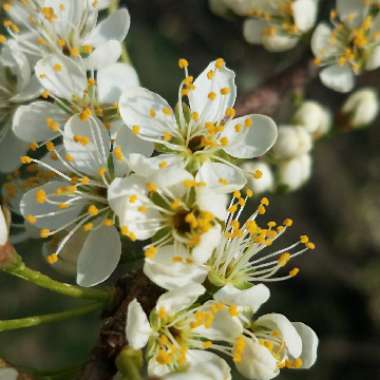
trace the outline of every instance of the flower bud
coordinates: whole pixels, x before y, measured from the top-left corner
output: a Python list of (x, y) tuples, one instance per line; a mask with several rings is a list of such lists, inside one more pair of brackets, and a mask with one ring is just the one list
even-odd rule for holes
[(357, 91), (350, 95), (344, 104), (342, 108), (342, 113), (349, 118), (349, 124), (351, 128), (361, 128), (367, 126), (373, 122), (376, 118), (379, 112), (379, 101), (377, 93), (374, 89), (370, 88), (364, 88)]
[(272, 191), (274, 186), (274, 178), (272, 170), (269, 164), (265, 162), (261, 161), (250, 161), (252, 162), (247, 162), (242, 165), (242, 169), (243, 169), (246, 175), (248, 182), (248, 187), (256, 194)]
[(228, 8), (224, 0), (209, 0), (209, 6), (212, 12), (217, 15), (222, 16), (223, 16), (228, 12)]
[(4, 213), (3, 209), (0, 205), (0, 247), (4, 246), (7, 243), (9, 239), (9, 229), (6, 216)]
[(302, 186), (310, 177), (312, 168), (312, 160), (310, 154), (306, 154), (281, 163), (278, 168), (279, 185), (286, 186), (288, 190), (292, 191), (296, 190)]
[(309, 133), (312, 135), (313, 139), (317, 139), (328, 133), (331, 127), (332, 117), (330, 111), (321, 105), (317, 102), (313, 101), (307, 101), (303, 103), (294, 116), (294, 122), (304, 128)]
[(18, 378), (18, 373), (14, 368), (8, 367), (2, 367), (4, 368), (0, 368), (0, 379), (3, 380), (17, 380)]
[(279, 128), (279, 132), (277, 141), (272, 150), (275, 158), (279, 160), (286, 160), (303, 155), (307, 153), (311, 150), (312, 146), (312, 140), (310, 134), (303, 128), (299, 126), (283, 126)]

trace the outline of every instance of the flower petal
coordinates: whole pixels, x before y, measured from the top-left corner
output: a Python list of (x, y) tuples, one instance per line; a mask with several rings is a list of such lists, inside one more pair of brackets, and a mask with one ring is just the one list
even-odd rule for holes
[(152, 330), (148, 320), (148, 318), (141, 305), (135, 298), (128, 306), (127, 316), (126, 331), (126, 338), (129, 346), (134, 349), (138, 350), (145, 347), (152, 332)]
[(95, 49), (84, 61), (87, 69), (90, 70), (95, 70), (100, 69), (116, 63), (119, 59), (122, 53), (122, 47), (119, 41), (114, 40), (110, 40), (102, 44)]
[(100, 103), (107, 103), (111, 104), (118, 101), (124, 89), (131, 87), (135, 87), (139, 85), (139, 81), (137, 73), (133, 67), (126, 63), (116, 63), (100, 69), (98, 70), (97, 77), (98, 99)]
[(247, 42), (251, 43), (252, 44), (260, 44), (262, 43), (263, 33), (265, 28), (268, 27), (268, 23), (265, 21), (261, 20), (257, 20), (253, 18), (250, 18), (245, 21), (243, 25), (243, 34)]
[(107, 167), (108, 159), (111, 147), (111, 140), (108, 131), (99, 119), (91, 116), (88, 120), (81, 120), (80, 115), (74, 115), (69, 119), (64, 128), (64, 136), (63, 141), (65, 149), (73, 158), (72, 165), (82, 172), (89, 175), (95, 176), (99, 177), (98, 170), (102, 167)]
[(85, 39), (84, 44), (90, 44), (88, 45), (98, 46), (107, 42), (110, 40), (116, 40), (120, 42), (124, 40), (128, 33), (130, 26), (131, 19), (128, 10), (125, 8), (120, 8), (98, 24), (96, 28), (91, 32), (89, 36)]
[(52, 54), (38, 61), (35, 67), (36, 74), (42, 86), (50, 93), (58, 97), (71, 101), (73, 96), (82, 98), (83, 94), (87, 87), (87, 78), (85, 69), (80, 66), (77, 62), (63, 55), (58, 55)]
[(295, 23), (299, 30), (304, 33), (310, 30), (315, 24), (317, 17), (318, 9), (318, 5), (317, 1), (313, 0), (297, 0), (292, 3), (293, 14), (294, 20), (295, 18)]
[(204, 182), (207, 188), (216, 193), (229, 193), (234, 191), (243, 188), (246, 183), (246, 179), (242, 171), (235, 167), (221, 163), (208, 162), (203, 164), (197, 173), (196, 180), (200, 182)]
[(8, 227), (3, 211), (1, 205), (0, 208), (0, 247), (4, 245), (5, 245), (8, 240), (8, 236), (9, 232), (8, 231)]
[(0, 380), (17, 380), (18, 376), (18, 372), (15, 369), (11, 368), (0, 368)]
[(172, 315), (174, 315), (179, 312), (189, 307), (194, 304), (197, 299), (204, 293), (206, 289), (202, 285), (198, 284), (192, 284), (186, 286), (174, 289), (167, 292), (160, 296), (157, 302), (156, 306), (156, 310), (160, 310), (162, 308)]
[(194, 283), (203, 283), (203, 282), (207, 276), (207, 269), (191, 261), (192, 257), (184, 246), (180, 245), (172, 245), (168, 246), (164, 246), (159, 248), (157, 253), (153, 259), (146, 258), (144, 266), (144, 273), (152, 282), (165, 289), (169, 290)]
[[(277, 125), (275, 123), (272, 118), (262, 115), (249, 115), (247, 116), (238, 118), (226, 123), (223, 136), (227, 137), (229, 144), (224, 149), (227, 153), (236, 158), (246, 159), (258, 157), (264, 155), (273, 146), (276, 141), (278, 133)], [(245, 125), (249, 123), (247, 128)]]
[(77, 282), (80, 286), (91, 287), (103, 282), (109, 278), (116, 268), (119, 262), (121, 254), (121, 242), (119, 233), (115, 227), (102, 226), (95, 230), (91, 231), (86, 239), (78, 257), (77, 270)]
[(57, 135), (57, 132), (53, 132), (49, 127), (50, 121), (58, 123), (61, 127), (69, 116), (56, 105), (52, 103), (43, 101), (37, 101), (27, 105), (23, 105), (18, 108), (13, 117), (13, 125), (12, 127), (15, 134), (21, 140), (29, 143), (45, 141)]
[(302, 351), (302, 342), (301, 338), (296, 329), (293, 325), (284, 315), (276, 313), (270, 313), (272, 314), (267, 314), (260, 317), (256, 320), (255, 325), (260, 326), (264, 326), (274, 330), (278, 330), (282, 336), (282, 337), (287, 348), (288, 352), (292, 357), (297, 358), (301, 355)]
[(201, 235), (199, 243), (192, 249), (192, 256), (195, 261), (199, 264), (206, 263), (211, 256), (214, 250), (220, 243), (222, 236), (221, 225), (217, 224), (205, 233)]
[(366, 61), (366, 70), (374, 70), (380, 67), (380, 46), (375, 46), (377, 47), (374, 47)]
[(20, 166), (20, 157), (26, 153), (28, 149), (28, 144), (22, 141), (15, 136), (10, 126), (3, 126), (3, 128), (8, 129), (5, 135), (1, 140), (0, 159), (0, 172), (5, 173), (10, 172), (16, 169)]
[(200, 210), (209, 212), (213, 214), (217, 218), (222, 221), (224, 221), (227, 215), (227, 208), (228, 198), (227, 194), (214, 192), (207, 188), (199, 187), (196, 192), (196, 202)]
[(324, 23), (320, 23), (316, 28), (312, 36), (311, 42), (311, 46), (313, 54), (317, 57), (323, 60), (323, 59), (333, 55), (337, 54), (337, 49), (336, 44), (331, 43), (332, 32), (333, 34), (332, 28), (328, 24)]
[(302, 366), (303, 369), (308, 369), (312, 367), (315, 363), (317, 358), (317, 354), (319, 341), (318, 337), (314, 331), (308, 326), (303, 323), (299, 322), (293, 322), (293, 324), (296, 329), (302, 340), (302, 351), (301, 358), (303, 363)]
[(176, 118), (175, 120), (174, 112), (169, 105), (161, 96), (141, 87), (135, 87), (126, 89), (120, 99), (119, 108), (121, 116), (126, 125), (140, 137), (148, 140), (152, 139), (162, 141), (165, 133), (175, 134), (177, 129)]
[[(236, 96), (235, 73), (224, 65), (220, 68), (216, 68), (216, 61), (212, 61), (208, 66), (196, 79), (194, 82), (195, 89), (191, 91), (188, 96), (191, 110), (193, 112), (197, 112), (200, 117), (199, 123), (210, 122), (221, 122), (225, 116), (227, 108), (231, 107), (235, 104)], [(216, 96), (214, 100), (209, 99), (209, 94), (213, 92)], [(209, 73), (214, 72), (211, 79), (209, 79)], [(223, 96), (222, 92), (227, 92)]]
[(332, 65), (327, 67), (321, 71), (320, 76), (321, 80), (325, 86), (338, 92), (346, 93), (352, 90), (355, 84), (354, 74), (349, 66)]
[(336, 5), (337, 12), (341, 20), (347, 25), (352, 28), (356, 28), (361, 25), (365, 17), (368, 14), (369, 6), (359, 0), (337, 0)]
[(252, 287), (248, 289), (241, 290), (237, 288), (232, 285), (228, 284), (222, 288), (217, 291), (214, 295), (214, 299), (221, 302), (232, 305), (232, 304), (236, 304), (237, 306), (248, 307), (255, 313), (258, 311), (262, 304), (268, 301), (270, 295), (270, 291), (267, 286), (263, 284), (259, 284)]

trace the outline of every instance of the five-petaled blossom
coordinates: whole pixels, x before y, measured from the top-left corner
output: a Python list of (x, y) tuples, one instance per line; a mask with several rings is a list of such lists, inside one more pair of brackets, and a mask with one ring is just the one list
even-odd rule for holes
[[(235, 118), (236, 112), (233, 107), (236, 97), (235, 73), (226, 67), (224, 60), (220, 58), (213, 62), (195, 79), (188, 75), (188, 62), (184, 59), (179, 59), (179, 66), (185, 70), (186, 77), (182, 82), (179, 89), (178, 103), (175, 112), (162, 97), (142, 87), (130, 88), (123, 92), (119, 106), (122, 118), (128, 127), (141, 139), (155, 143), (158, 151), (165, 152), (167, 157), (180, 158), (184, 167), (193, 173), (199, 170), (201, 181), (207, 182), (210, 188), (218, 187), (218, 191), (230, 192), (241, 189), (247, 183), (243, 172), (238, 165), (239, 160), (249, 159), (263, 155), (273, 146), (277, 136), (277, 127), (271, 118), (261, 115), (249, 115)], [(184, 102), (184, 98), (188, 98), (188, 104)]]
[(374, 70), (380, 66), (380, 16), (379, 9), (374, 1), (352, 0), (337, 0), (337, 8), (331, 12), (331, 20), (333, 27), (325, 23), (319, 24), (313, 35), (311, 46), (315, 56), (315, 63), (324, 68), (320, 73), (321, 81), (328, 87), (336, 91), (343, 92), (348, 92), (352, 90), (355, 84), (355, 76), (360, 74), (367, 70)]

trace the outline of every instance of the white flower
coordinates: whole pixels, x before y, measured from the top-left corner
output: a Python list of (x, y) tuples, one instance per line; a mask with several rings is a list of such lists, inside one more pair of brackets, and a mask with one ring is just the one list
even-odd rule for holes
[[(121, 123), (117, 111), (117, 102), (122, 90), (129, 86), (136, 86), (138, 82), (137, 74), (129, 64), (116, 63), (96, 71), (92, 70), (88, 73), (84, 65), (62, 55), (48, 55), (37, 63), (35, 69), (37, 77), (45, 90), (43, 97), (51, 99), (37, 101), (27, 105), (19, 107), (14, 117), (13, 124), (13, 131), (21, 139), (26, 142), (32, 143), (32, 148), (35, 149), (57, 139), (61, 137), (63, 130), (75, 120), (90, 121), (95, 118), (111, 129), (112, 136), (116, 133)], [(41, 146), (37, 144), (43, 142)]]
[(153, 255), (147, 256), (145, 260), (144, 272), (154, 283), (166, 289), (171, 289), (193, 283), (203, 283), (208, 275), (208, 280), (215, 286), (220, 287), (230, 284), (240, 288), (249, 286), (254, 283), (283, 281), (296, 276), (299, 272), (299, 268), (293, 268), (287, 273), (278, 275), (279, 271), (287, 265), (290, 261), (309, 250), (314, 250), (315, 246), (306, 235), (302, 235), (297, 242), (286, 247), (271, 251), (267, 248), (280, 238), (293, 223), (291, 219), (287, 219), (281, 224), (271, 221), (264, 227), (260, 227), (256, 220), (258, 216), (264, 214), (269, 203), (268, 198), (263, 198), (258, 208), (244, 223), (240, 223), (239, 218), (243, 211), (247, 198), (243, 198), (239, 192), (235, 192), (225, 222), (226, 226), (221, 236), (214, 242), (206, 240), (210, 245), (198, 248), (195, 254), (185, 247), (173, 246), (166, 246), (155, 251)]
[(3, 46), (0, 55), (0, 171), (7, 172), (14, 170), (19, 166), (19, 157), (27, 151), (28, 145), (15, 137), (12, 131), (12, 121), (13, 115), (18, 106), (34, 99), (38, 97), (42, 91), (38, 82), (32, 72), (32, 68), (25, 55), (16, 49), (13, 43), (10, 42)]
[[(199, 169), (202, 177), (206, 182), (218, 181), (225, 184), (225, 193), (241, 188), (245, 185), (246, 180), (240, 168), (236, 165), (237, 159), (248, 159), (260, 156), (267, 152), (275, 142), (277, 135), (277, 129), (272, 119), (261, 115), (251, 115), (235, 118), (235, 111), (233, 107), (236, 96), (235, 73), (226, 67), (223, 59), (218, 59), (210, 64), (195, 80), (189, 75), (187, 70), (188, 62), (182, 58), (179, 62), (180, 67), (185, 69), (186, 78), (181, 84), (179, 90), (179, 96), (176, 113), (165, 100), (158, 95), (143, 88), (127, 89), (122, 95), (119, 106), (121, 115), (127, 126), (137, 135), (143, 139), (157, 144), (159, 150), (181, 159), (185, 167), (193, 173)], [(218, 168), (209, 166), (205, 168), (211, 162), (218, 162)], [(190, 105), (183, 104), (184, 96), (188, 99)]]
[(18, 378), (18, 373), (15, 369), (7, 367), (8, 368), (0, 368), (0, 380), (17, 380)]
[(232, 0), (227, 1), (235, 11), (239, 14), (252, 17), (245, 21), (243, 33), (248, 42), (254, 44), (262, 44), (268, 51), (279, 52), (289, 50), (296, 46), (302, 36), (313, 28), (316, 21), (318, 9), (318, 0), (279, 0), (239, 1), (245, 5), (236, 3)]
[(96, 116), (91, 116), (85, 120), (81, 120), (80, 116), (74, 115), (66, 124), (63, 136), (63, 146), (56, 148), (52, 142), (49, 146), (52, 155), (42, 160), (33, 159), (27, 156), (21, 159), (26, 164), (34, 163), (49, 172), (51, 180), (43, 185), (26, 192), (21, 201), (21, 212), (29, 223), (40, 229), (41, 238), (59, 238), (52, 243), (57, 249), (47, 257), (50, 263), (55, 263), (68, 242), (84, 230), (88, 233), (82, 244), (77, 262), (77, 282), (83, 286), (93, 286), (107, 279), (117, 266), (121, 255), (121, 244), (119, 226), (114, 213), (109, 204), (107, 197), (110, 185), (115, 178), (127, 175), (130, 171), (128, 163), (130, 155), (135, 152), (143, 152), (150, 156), (153, 150), (153, 146), (136, 138), (127, 128), (120, 129), (114, 140), (111, 140), (110, 132)]
[[(198, 298), (205, 293), (205, 289), (197, 283), (187, 287), (178, 288), (164, 294), (159, 298), (155, 307), (149, 315), (149, 320), (138, 301), (134, 299), (129, 305), (127, 314), (126, 335), (128, 345), (134, 349), (145, 348), (148, 362), (148, 372), (150, 376), (164, 376), (174, 371), (189, 368), (196, 371), (200, 371), (205, 379), (227, 380), (231, 379), (229, 368), (225, 361), (206, 349), (229, 354), (228, 342), (234, 341), (235, 337), (240, 335), (242, 331), (242, 326), (239, 320), (230, 314), (226, 305), (214, 301), (198, 306), (193, 306)], [(203, 368), (205, 362), (212, 363), (214, 368)], [(215, 346), (211, 340), (219, 341)]]
[(273, 153), (274, 157), (278, 160), (282, 160), (289, 159), (303, 155), (307, 153), (311, 150), (313, 143), (310, 134), (303, 128), (299, 126), (281, 126), (279, 129), (279, 134), (276, 143), (273, 148)]
[(305, 154), (291, 159), (290, 160), (279, 163), (278, 168), (278, 178), (279, 184), (284, 186), (290, 191), (296, 190), (302, 186), (310, 178), (312, 169), (312, 159), (309, 154)]
[(114, 180), (110, 187), (108, 194), (108, 200), (112, 208), (119, 218), (120, 224), (127, 235), (133, 240), (144, 240), (154, 237), (153, 244), (146, 247), (145, 253), (147, 257), (154, 257), (157, 252), (157, 247), (175, 243), (175, 249), (180, 257), (181, 244), (192, 250), (194, 258), (200, 262), (205, 261), (219, 240), (221, 231), (220, 223), (224, 220), (226, 214), (227, 196), (222, 193), (217, 193), (206, 186), (214, 184), (202, 180), (201, 176), (202, 170), (217, 171), (220, 164), (214, 163), (205, 164), (195, 178), (186, 170), (172, 163), (172, 168), (166, 154), (149, 159), (142, 160), (140, 155), (132, 155), (137, 160), (131, 165), (136, 174)]
[(328, 133), (331, 127), (332, 121), (332, 117), (331, 112), (316, 101), (305, 101), (297, 111), (294, 116), (293, 120), (295, 124), (305, 128), (313, 137), (313, 139), (318, 139)]
[(371, 88), (363, 88), (351, 94), (344, 104), (342, 108), (342, 112), (347, 116), (349, 121), (349, 125), (353, 128), (359, 128), (367, 126), (374, 122), (379, 112), (379, 100), (378, 96), (377, 91)]
[(76, 59), (82, 57), (88, 67), (100, 68), (107, 64), (116, 63), (121, 54), (121, 43), (127, 35), (130, 25), (130, 17), (128, 11), (123, 8), (118, 10), (98, 23), (99, 8), (104, 8), (108, 3), (98, 4), (91, 0), (67, 0), (63, 2), (59, 0), (32, 0), (28, 1), (18, 0), (6, 0), (3, 7), (11, 19), (4, 22), (8, 32), (17, 43), (22, 51), (36, 61), (40, 58), (52, 53), (62, 53)]
[(242, 168), (246, 174), (248, 181), (248, 186), (255, 194), (259, 194), (272, 191), (274, 188), (274, 176), (271, 168), (269, 164), (263, 161), (251, 161), (243, 164)]
[(0, 247), (5, 245), (7, 242), (9, 238), (9, 229), (7, 221), (2, 208), (0, 205)]
[(360, 74), (367, 70), (374, 70), (380, 66), (380, 15), (378, 11), (370, 2), (364, 2), (361, 0), (337, 0), (337, 9), (331, 12), (331, 17), (332, 27), (324, 23), (319, 24), (313, 35), (312, 42), (312, 49), (316, 58), (315, 62), (323, 68), (320, 74), (321, 81), (328, 87), (336, 91), (343, 92), (348, 92), (353, 89), (355, 82), (355, 76)]

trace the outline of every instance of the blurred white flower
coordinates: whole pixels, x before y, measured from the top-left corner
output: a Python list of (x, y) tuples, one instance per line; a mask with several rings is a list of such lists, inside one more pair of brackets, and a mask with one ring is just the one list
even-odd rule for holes
[(343, 92), (348, 92), (352, 90), (355, 84), (355, 76), (360, 74), (367, 70), (374, 70), (380, 66), (380, 14), (377, 6), (374, 2), (358, 0), (337, 0), (337, 8), (331, 12), (331, 17), (332, 27), (325, 23), (319, 24), (314, 33), (312, 40), (312, 49), (316, 58), (315, 62), (323, 68), (320, 74), (321, 81), (328, 87), (336, 91)]
[(379, 113), (379, 99), (377, 91), (371, 88), (364, 88), (357, 91), (350, 95), (344, 104), (342, 108), (342, 113), (348, 117), (348, 121), (349, 125), (353, 128), (360, 128), (365, 127), (369, 125), (374, 122)]
[(262, 44), (268, 51), (279, 52), (289, 50), (296, 46), (303, 34), (311, 30), (315, 24), (318, 11), (318, 0), (248, 0), (242, 1), (224, 0), (238, 14), (251, 17), (244, 24), (244, 36), (249, 43), (256, 44)]
[(0, 368), (0, 380), (17, 380), (18, 378), (18, 373), (15, 369), (8, 367), (5, 368)]
[(7, 172), (14, 170), (19, 166), (19, 157), (27, 151), (29, 145), (15, 137), (12, 131), (12, 121), (13, 115), (17, 107), (30, 101), (38, 97), (42, 91), (40, 86), (33, 73), (33, 68), (28, 61), (27, 57), (15, 47), (11, 41), (2, 47), (0, 55), (0, 171)]
[[(188, 62), (184, 59), (179, 59), (179, 66), (185, 70), (186, 77), (180, 86), (176, 113), (166, 101), (158, 95), (144, 88), (127, 89), (122, 95), (119, 106), (121, 115), (125, 123), (135, 134), (143, 139), (157, 144), (159, 150), (167, 153), (176, 159), (180, 158), (186, 168), (193, 173), (199, 169), (206, 182), (217, 180), (221, 183), (225, 182), (225, 191), (228, 192), (242, 188), (247, 183), (243, 172), (235, 163), (237, 159), (248, 159), (260, 156), (267, 152), (273, 145), (277, 136), (277, 127), (271, 118), (261, 115), (251, 115), (235, 118), (236, 112), (233, 107), (236, 96), (235, 73), (226, 67), (223, 58), (210, 63), (195, 81), (188, 73)], [(211, 171), (205, 168), (211, 162), (218, 162), (218, 171), (213, 167)], [(230, 185), (229, 179), (222, 174), (227, 173), (233, 179), (234, 183)], [(188, 99), (190, 105), (183, 104), (184, 96)]]
[(263, 161), (251, 161), (243, 163), (242, 168), (247, 177), (248, 182), (247, 185), (255, 194), (259, 194), (272, 191), (274, 188), (274, 177), (273, 172), (269, 164)]
[(278, 160), (286, 160), (303, 155), (307, 153), (312, 149), (313, 143), (312, 139), (310, 135), (305, 129), (300, 126), (280, 126), (279, 131), (278, 138), (274, 146), (272, 151), (274, 157)]
[(312, 157), (308, 154), (303, 154), (305, 155), (298, 156), (287, 161), (280, 162), (278, 166), (278, 178), (279, 184), (286, 187), (288, 191), (293, 191), (298, 189), (307, 182), (311, 175), (312, 167)]
[(3, 210), (1, 206), (0, 207), (0, 247), (5, 245), (8, 242), (9, 238), (9, 227), (5, 216)]
[(332, 121), (332, 116), (330, 111), (319, 103), (315, 101), (304, 101), (295, 114), (293, 119), (294, 123), (306, 129), (308, 133), (312, 135), (314, 139), (318, 139), (328, 133), (331, 127)]
[(98, 17), (99, 9), (109, 5), (107, 1), (99, 2), (91, 0), (67, 0), (63, 2), (59, 0), (32, 0), (28, 1), (18, 0), (4, 0), (3, 9), (8, 13), (9, 19), (4, 24), (8, 32), (17, 43), (20, 49), (35, 62), (42, 57), (52, 53), (62, 53), (75, 59), (83, 58), (84, 63), (89, 67), (101, 68), (108, 64), (117, 62), (121, 54), (121, 42), (126, 38), (130, 25), (130, 19), (129, 12), (123, 7), (99, 22)]
[(63, 135), (63, 146), (56, 147), (52, 142), (48, 146), (50, 153), (46, 158), (39, 160), (26, 156), (21, 158), (24, 164), (36, 164), (48, 172), (50, 180), (41, 186), (35, 187), (35, 182), (31, 181), (28, 186), (33, 188), (25, 193), (21, 201), (20, 209), (27, 222), (40, 229), (40, 237), (56, 239), (52, 245), (57, 249), (48, 256), (48, 261), (53, 264), (57, 262), (60, 254), (64, 251), (68, 242), (72, 239), (77, 240), (76, 234), (87, 233), (80, 248), (77, 264), (77, 283), (83, 286), (92, 286), (104, 281), (110, 276), (118, 264), (121, 254), (120, 234), (124, 234), (117, 222), (116, 216), (111, 208), (107, 197), (112, 181), (119, 176), (129, 175), (130, 169), (129, 162), (130, 154), (136, 152), (150, 155), (153, 151), (152, 145), (137, 138), (126, 128), (120, 129), (113, 141), (110, 132), (96, 116), (90, 116), (86, 121), (75, 115), (67, 122)]

